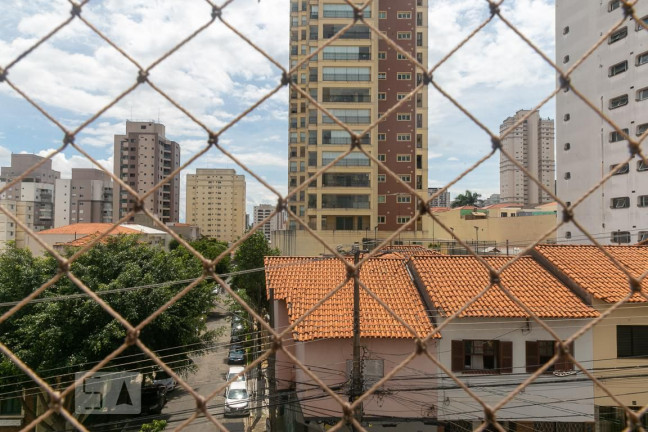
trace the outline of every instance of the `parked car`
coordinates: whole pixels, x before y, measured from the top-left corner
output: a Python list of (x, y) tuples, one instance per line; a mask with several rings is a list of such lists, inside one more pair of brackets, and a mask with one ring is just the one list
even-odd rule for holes
[(235, 335), (237, 334), (230, 336), (230, 344), (232, 344), (241, 345), (244, 341), (243, 337), (240, 335)]
[(153, 384), (164, 385), (167, 393), (171, 392), (176, 388), (177, 384), (176, 380), (172, 377), (164, 370), (160, 370), (155, 373)]
[(238, 375), (238, 377), (237, 377), (235, 382), (247, 382), (246, 375), (243, 373), (239, 376), (238, 374), (244, 371), (244, 367), (240, 366), (231, 366), (227, 374), (226, 379), (228, 381), (233, 378)]
[(241, 345), (231, 345), (229, 350), (228, 359), (228, 364), (245, 364), (245, 353)]
[(249, 395), (247, 389), (247, 383), (243, 381), (235, 381), (228, 386), (225, 393), (225, 408), (224, 413), (225, 415), (240, 414), (249, 414)]
[(160, 414), (167, 401), (166, 396), (166, 388), (164, 385), (154, 384), (141, 387), (141, 414)]

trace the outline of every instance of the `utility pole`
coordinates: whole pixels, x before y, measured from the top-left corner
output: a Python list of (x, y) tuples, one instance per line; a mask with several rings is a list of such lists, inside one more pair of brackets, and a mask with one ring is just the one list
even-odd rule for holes
[(479, 228), (478, 226), (474, 226), (476, 233), (476, 253), (479, 254), (479, 235), (478, 237)]
[[(359, 284), (358, 280), (359, 276), (359, 272), (357, 272), (354, 282), (354, 288), (353, 299), (354, 303), (353, 318), (353, 357), (352, 380), (352, 388), (350, 398), (350, 402), (354, 402), (362, 393), (363, 384), (360, 351), (360, 301)], [(355, 417), (358, 422), (362, 421), (363, 412), (363, 407), (360, 403), (355, 411)], [(359, 257), (361, 250), (355, 244), (352, 250), (354, 257), (354, 264), (357, 265), (359, 261)]]

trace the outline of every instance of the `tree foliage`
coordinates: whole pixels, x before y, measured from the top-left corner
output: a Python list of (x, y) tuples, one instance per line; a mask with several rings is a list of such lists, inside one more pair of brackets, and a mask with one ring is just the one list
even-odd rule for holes
[[(124, 343), (127, 330), (110, 313), (88, 296), (78, 296), (82, 291), (69, 277), (63, 276), (37, 298), (42, 301), (29, 303), (0, 325), (0, 340), (12, 350), (19, 358), (55, 388), (65, 388), (71, 381), (75, 372), (89, 369)], [(202, 263), (184, 248), (179, 247), (170, 252), (142, 243), (137, 236), (116, 236), (96, 245), (73, 262), (70, 267), (70, 272), (132, 325), (138, 325), (189, 284), (172, 282), (196, 278), (203, 273)], [(180, 372), (188, 371), (193, 366), (188, 354), (207, 347), (215, 337), (215, 332), (206, 330), (206, 314), (214, 303), (213, 282), (204, 282), (195, 287), (142, 329), (139, 338), (150, 349), (158, 352), (166, 364)], [(20, 250), (11, 245), (0, 256), (0, 298), (2, 302), (13, 302), (21, 300), (57, 274), (58, 265), (54, 257), (33, 257), (28, 250)], [(155, 364), (135, 346), (130, 346), (107, 366), (105, 370), (132, 370), (148, 372)], [(22, 385), (15, 384), (14, 388), (20, 395), (20, 387), (31, 389), (26, 394), (35, 392), (35, 384), (23, 376), (13, 363), (3, 356), (0, 360), (0, 384), (9, 384), (24, 381)], [(206, 248), (205, 255), (213, 255), (218, 247)], [(221, 271), (229, 270), (229, 261), (223, 261)], [(6, 312), (10, 306), (0, 308), (0, 313)]]
[(237, 274), (233, 277), (232, 284), (235, 289), (245, 292), (251, 306), (256, 310), (260, 312), (268, 309), (268, 301), (266, 295), (264, 264), (264, 257), (279, 255), (279, 250), (275, 248), (271, 248), (264, 234), (260, 231), (256, 231), (242, 243), (236, 251), (234, 256), (235, 268), (237, 272), (248, 270), (257, 270), (239, 274)]
[(477, 206), (479, 202), (481, 195), (475, 192), (471, 192), (470, 190), (466, 190), (465, 194), (460, 194), (456, 196), (451, 205), (452, 209), (453, 208), (464, 206)]

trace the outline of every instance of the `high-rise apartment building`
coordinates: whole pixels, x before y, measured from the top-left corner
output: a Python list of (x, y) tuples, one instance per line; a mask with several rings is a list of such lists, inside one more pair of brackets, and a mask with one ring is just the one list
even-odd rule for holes
[[(449, 191), (446, 191), (441, 194), (435, 198), (431, 199), (429, 205), (432, 207), (450, 207), (451, 203), (451, 195)], [(435, 194), (443, 188), (440, 187), (428, 187), (428, 196), (430, 197)]]
[[(271, 232), (282, 229), (284, 229), (284, 222), (285, 216), (283, 212), (274, 215), (273, 217), (260, 228), (269, 242), (271, 239)], [(253, 207), (253, 224), (255, 225), (261, 222), (275, 211), (276, 206), (268, 204), (262, 204)]]
[[(46, 160), (42, 165), (29, 173), (20, 181), (0, 194), (0, 199), (4, 208), (16, 215), (21, 222), (34, 231), (40, 231), (54, 227), (54, 196), (55, 182), (60, 176), (60, 172), (52, 170), (52, 160)], [(0, 187), (3, 187), (27, 171), (33, 166), (43, 161), (45, 158), (32, 154), (11, 154), (11, 167), (0, 167)], [(16, 241), (17, 246), (24, 247), (26, 232), (5, 214), (0, 214), (0, 243), (11, 240)]]
[(195, 174), (188, 174), (186, 181), (186, 215), (187, 223), (198, 226), (202, 235), (215, 238), (222, 241), (231, 242), (237, 240), (246, 231), (246, 184), (244, 175), (237, 175), (234, 169), (197, 169)]
[[(521, 123), (502, 140), (502, 148), (526, 169), (548, 189), (553, 192), (555, 188), (554, 129), (554, 121), (550, 119), (542, 119), (538, 111), (534, 111)], [(510, 160), (500, 153), (500, 202), (522, 204), (526, 206), (532, 206), (552, 201), (551, 197), (545, 191)], [(500, 126), (500, 134), (510, 128), (531, 111), (527, 110), (518, 110), (514, 116), (506, 118)]]
[[(292, 1), (291, 8), (290, 62), (292, 67), (304, 62), (293, 76), (293, 82), (356, 132), (361, 132), (399, 102), (399, 107), (361, 139), (362, 147), (381, 161), (403, 181), (416, 190), (427, 190), (427, 89), (410, 94), (423, 79), (423, 73), (409, 60), (408, 55), (427, 68), (427, 0), (375, 0), (363, 12), (364, 18), (400, 47), (402, 52), (394, 49), (360, 21), (314, 57), (306, 58), (345, 27), (354, 18), (354, 9), (342, 0), (310, 1)], [(355, 150), (290, 199), (289, 208), (314, 230), (372, 230), (393, 231), (415, 216), (417, 208), (416, 198), (363, 154)], [(289, 190), (295, 189), (320, 168), (330, 163), (348, 149), (352, 142), (351, 136), (298, 91), (290, 89), (289, 156)], [(412, 230), (422, 230), (420, 219)], [(290, 221), (290, 228), (297, 228), (295, 221)]]
[[(559, 198), (573, 204), (620, 164), (615, 174), (574, 209), (575, 218), (602, 244), (632, 243), (648, 238), (648, 166), (636, 157), (627, 162), (629, 156), (627, 137), (637, 139), (648, 130), (648, 31), (631, 19), (626, 19), (605, 41), (574, 70), (570, 77), (571, 85), (603, 112), (620, 130), (616, 129), (575, 95), (575, 91), (559, 91), (556, 102), (557, 120), (557, 190)], [(569, 68), (624, 17), (622, 1), (579, 2), (556, 0), (556, 61), (565, 71)], [(559, 227), (558, 242), (582, 243), (589, 241), (572, 223)], [(648, 2), (636, 2), (633, 6), (636, 13), (646, 21), (648, 15)], [(641, 146), (645, 154), (648, 147), (645, 140)]]
[[(145, 194), (170, 175), (172, 171), (180, 166), (180, 148), (177, 142), (169, 140), (165, 137), (165, 126), (154, 122), (140, 122), (126, 121), (126, 135), (114, 135), (114, 174), (119, 177), (139, 194)], [(179, 209), (180, 177), (178, 174), (145, 199), (144, 206), (159, 218), (163, 223), (179, 221)], [(113, 220), (116, 222), (133, 209), (136, 200), (128, 191), (116, 184), (113, 196)]]
[(78, 223), (108, 223), (113, 221), (113, 186), (111, 177), (102, 170), (91, 168), (72, 168), (72, 179), (57, 179), (55, 185), (55, 227)]

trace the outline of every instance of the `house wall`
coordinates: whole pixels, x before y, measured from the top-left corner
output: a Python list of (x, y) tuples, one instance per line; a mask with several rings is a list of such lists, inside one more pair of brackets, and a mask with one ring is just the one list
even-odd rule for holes
[[(382, 391), (369, 397), (364, 403), (363, 409), (365, 418), (373, 416), (408, 418), (433, 418), (436, 414), (436, 384), (434, 377), (437, 372), (436, 365), (426, 357), (418, 355), (406, 367), (398, 371), (394, 377), (384, 385)], [(353, 344), (351, 339), (330, 339), (297, 343), (295, 352), (297, 357), (328, 386), (335, 386), (336, 392), (344, 402), (348, 401), (347, 372), (347, 360), (352, 360)], [(342, 417), (342, 409), (339, 403), (329, 396), (300, 368), (295, 368), (296, 388), (301, 404), (304, 417)], [(416, 349), (414, 340), (396, 339), (361, 339), (362, 352), (365, 359), (376, 360), (383, 360), (385, 376)], [(428, 342), (429, 352), (436, 352), (436, 342)]]
[[(530, 375), (526, 370), (525, 341), (551, 340), (549, 333), (533, 320), (496, 318), (488, 319), (473, 319), (465, 318), (455, 320), (442, 330), (443, 337), (439, 344), (439, 357), (442, 363), (450, 369), (452, 340), (490, 340), (511, 341), (513, 349), (513, 373), (497, 374), (476, 374), (456, 373), (465, 384), (485, 403), (494, 407)], [(532, 421), (544, 421), (548, 419), (560, 422), (594, 422), (593, 385), (581, 372), (569, 375), (559, 376), (552, 374), (543, 375), (529, 385), (510, 402), (497, 412), (497, 418), (501, 420)], [(438, 383), (438, 420), (475, 420), (484, 418), (483, 407), (462, 389), (457, 387), (457, 383), (441, 372)], [(591, 367), (593, 345), (591, 332), (587, 332), (574, 343), (575, 358), (587, 367)], [(586, 320), (543, 320), (561, 339), (566, 339), (586, 323)]]
[[(295, 367), (293, 363), (285, 353), (284, 351), (277, 351), (276, 358), (275, 377), (277, 381), (277, 390), (280, 391), (290, 389), (295, 381)], [(286, 302), (283, 300), (277, 300), (273, 304), (275, 324), (274, 328), (279, 332), (283, 331), (290, 325), (287, 311)], [(285, 350), (294, 355), (295, 351), (295, 343), (292, 337), (292, 332), (283, 338), (282, 345)]]
[[(606, 388), (618, 398), (624, 405), (633, 406), (645, 406), (648, 402), (648, 358), (617, 358), (617, 340), (616, 329), (617, 325), (648, 325), (648, 304), (627, 303), (612, 312), (593, 328), (594, 346), (594, 366), (597, 370), (596, 377), (601, 379)], [(605, 406), (614, 406), (618, 405), (609, 395), (596, 385), (595, 392), (596, 405)], [(602, 313), (612, 305), (594, 299), (593, 306)]]

